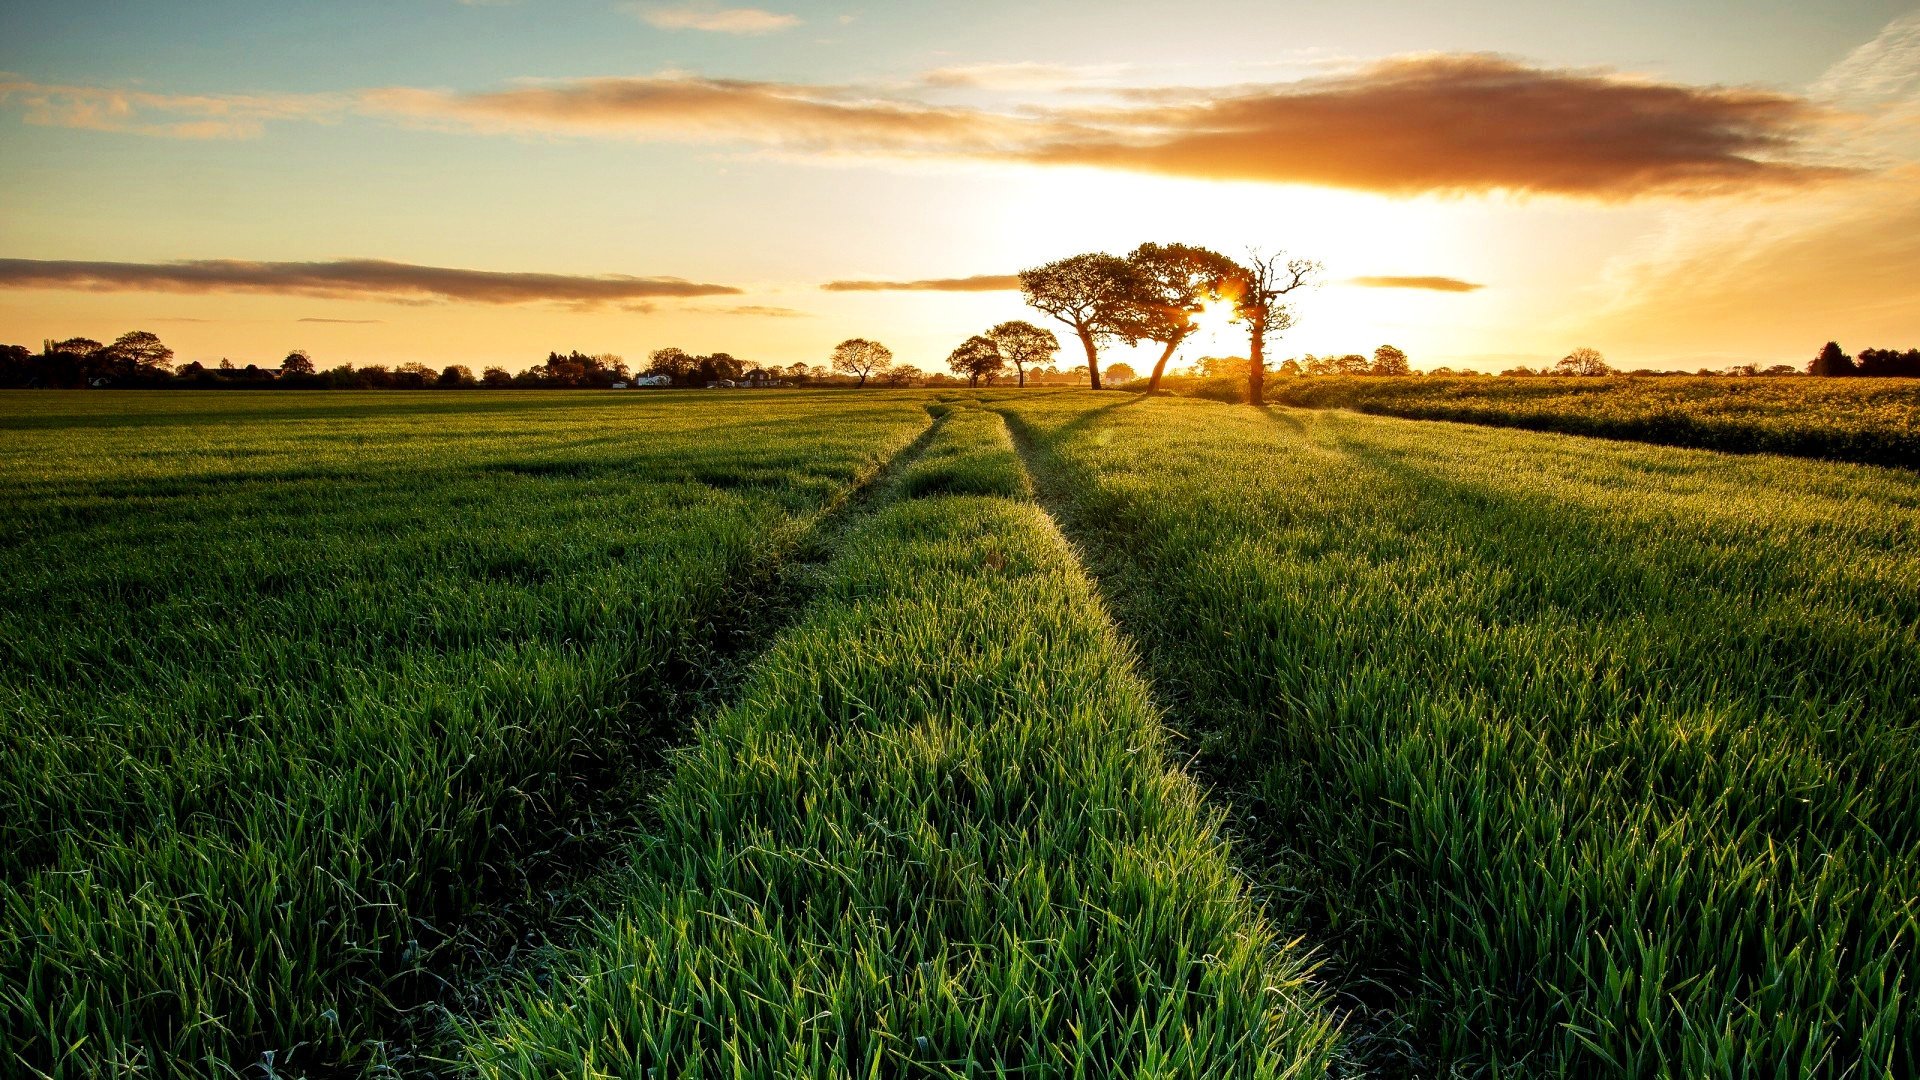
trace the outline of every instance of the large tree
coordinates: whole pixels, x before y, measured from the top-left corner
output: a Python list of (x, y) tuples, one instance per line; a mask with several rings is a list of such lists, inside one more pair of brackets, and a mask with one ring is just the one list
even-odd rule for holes
[(835, 372), (856, 376), (861, 387), (874, 372), (885, 369), (890, 363), (893, 355), (887, 347), (877, 342), (866, 339), (855, 338), (846, 340), (836, 345), (831, 355), (831, 367)]
[(1147, 392), (1158, 392), (1167, 364), (1184, 341), (1198, 328), (1193, 319), (1208, 299), (1218, 296), (1227, 283), (1235, 278), (1239, 268), (1232, 260), (1207, 248), (1192, 245), (1144, 243), (1126, 258), (1132, 272), (1133, 292), (1128, 336), (1162, 343), (1164, 348), (1152, 371)]
[(158, 336), (148, 331), (131, 331), (123, 334), (100, 351), (121, 374), (136, 376), (167, 374), (171, 370), (174, 352), (162, 343)]
[(1809, 373), (1818, 376), (1843, 376), (1855, 374), (1856, 369), (1853, 358), (1847, 354), (1837, 342), (1829, 341), (1810, 364), (1808, 369)]
[(1131, 343), (1137, 339), (1133, 302), (1135, 292), (1132, 267), (1126, 260), (1106, 253), (1090, 253), (1073, 256), (1020, 272), (1023, 296), (1028, 304), (1072, 329), (1084, 347), (1093, 390), (1101, 389), (1097, 347), (1102, 340), (1121, 338)]
[(1554, 365), (1553, 373), (1559, 375), (1590, 377), (1613, 374), (1615, 370), (1607, 364), (1599, 351), (1589, 347), (1581, 347), (1573, 350)]
[(1288, 257), (1285, 252), (1264, 253), (1251, 251), (1235, 278), (1225, 288), (1233, 295), (1237, 316), (1248, 325), (1250, 346), (1248, 403), (1257, 407), (1264, 405), (1265, 346), (1269, 335), (1282, 333), (1292, 325), (1293, 317), (1288, 295), (1317, 283), (1324, 267), (1316, 260)]
[(653, 351), (649, 357), (649, 365), (646, 370), (647, 375), (664, 375), (676, 382), (684, 382), (694, 369), (697, 362), (695, 358), (683, 350), (675, 347), (667, 347)]
[(1406, 376), (1412, 374), (1409, 359), (1406, 353), (1393, 345), (1380, 345), (1374, 352), (1370, 374), (1378, 376)]
[(976, 386), (982, 377), (989, 377), (1005, 368), (1005, 358), (996, 342), (986, 335), (976, 335), (969, 338), (953, 351), (948, 358), (949, 369), (968, 378), (969, 386)]
[(283, 376), (290, 375), (312, 375), (315, 371), (315, 366), (309, 354), (305, 350), (296, 349), (289, 352), (283, 360), (280, 370)]
[(984, 337), (996, 346), (1001, 356), (1016, 368), (1019, 386), (1024, 387), (1027, 366), (1041, 367), (1050, 362), (1060, 347), (1057, 337), (1050, 331), (1025, 321), (1014, 320), (1000, 323), (985, 333)]

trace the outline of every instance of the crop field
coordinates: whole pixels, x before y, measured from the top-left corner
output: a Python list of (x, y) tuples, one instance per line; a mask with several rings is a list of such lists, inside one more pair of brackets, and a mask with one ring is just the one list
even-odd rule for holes
[(639, 409), (588, 394), (524, 400), (216, 394), (7, 396), (0, 447), (0, 718), (0, 1041), (25, 1069), (60, 1076), (214, 1074), (273, 1055), (282, 1067), (377, 1060), (379, 1032), (431, 981), (433, 948), (519, 857), (557, 844), (663, 714), (656, 703), (712, 650), (738, 592), (781, 557), (818, 513), (927, 423), (918, 403), (825, 396), (734, 409), (697, 398)]
[(1106, 393), (986, 390), (705, 393), (22, 393), (0, 400), (0, 1071), (36, 1077), (1283, 1077), (1346, 1076), (1894, 1077), (1920, 1074), (1920, 473), (1318, 410)]
[(1920, 1010), (1913, 1001), (1920, 886), (1920, 478), (1911, 473), (1320, 412), (1247, 410), (1138, 399), (1097, 408), (1069, 399), (1009, 407), (1051, 498), (1086, 551), (1207, 776), (1230, 795), (1242, 857), (1264, 883), (1276, 923), (1308, 933), (1331, 953), (1323, 978), (1349, 995), (1348, 1037), (1365, 1058), (1421, 1074), (1687, 1076), (1911, 1076), (1920, 1071)]
[(1866, 463), (1920, 467), (1920, 380), (1884, 378), (1507, 378), (1389, 378), (1332, 376), (1274, 380), (1268, 389), (1269, 400), (1299, 407), (1334, 408), (1419, 419), (1447, 420), (1740, 452), (1766, 452)]

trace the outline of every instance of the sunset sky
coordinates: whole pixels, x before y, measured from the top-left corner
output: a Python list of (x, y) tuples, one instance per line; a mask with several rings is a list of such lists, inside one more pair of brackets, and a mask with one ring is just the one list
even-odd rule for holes
[[(1078, 252), (1183, 240), (1237, 255), (1250, 246), (1324, 259), (1328, 284), (1306, 296), (1277, 356), (1402, 346), (1418, 367), (1535, 364), (1591, 344), (1621, 368), (1804, 362), (1830, 337), (1852, 347), (1920, 347), (1920, 14), (1909, 0), (1386, 3), (773, 3), (763, 7), (587, 0), (115, 3), (76, 0), (0, 6), (0, 343), (154, 330), (186, 360), (276, 363), (297, 346), (319, 362), (531, 365), (551, 349), (620, 353), (632, 361), (668, 345), (766, 363), (823, 362), (836, 340), (867, 335), (930, 371), (964, 338), (1006, 318), (1034, 317), (1005, 279), (1023, 267)], [(1244, 352), (1244, 341), (1221, 334), (1182, 355)]]

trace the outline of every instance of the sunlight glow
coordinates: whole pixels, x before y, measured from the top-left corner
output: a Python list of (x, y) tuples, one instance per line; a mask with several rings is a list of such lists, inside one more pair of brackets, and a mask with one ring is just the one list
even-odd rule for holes
[(1204, 303), (1192, 318), (1196, 329), (1188, 340), (1188, 347), (1181, 351), (1191, 357), (1232, 354), (1235, 350), (1244, 351), (1245, 327), (1237, 323), (1234, 302), (1223, 298), (1215, 298)]

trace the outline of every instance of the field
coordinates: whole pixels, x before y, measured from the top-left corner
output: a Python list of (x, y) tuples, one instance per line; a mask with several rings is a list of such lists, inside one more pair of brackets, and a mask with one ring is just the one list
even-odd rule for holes
[(1877, 378), (1486, 378), (1386, 378), (1333, 376), (1273, 380), (1268, 391), (1270, 401), (1304, 408), (1338, 408), (1418, 419), (1447, 420), (1740, 452), (1765, 452), (1885, 465), (1920, 466), (1920, 380)]
[(1920, 928), (1920, 477), (1908, 471), (1360, 415), (1106, 393), (876, 391), (736, 394), (18, 394), (0, 405), (0, 1041), (25, 1075), (850, 1076), (1905, 1076), (1920, 1072), (1915, 938)]

